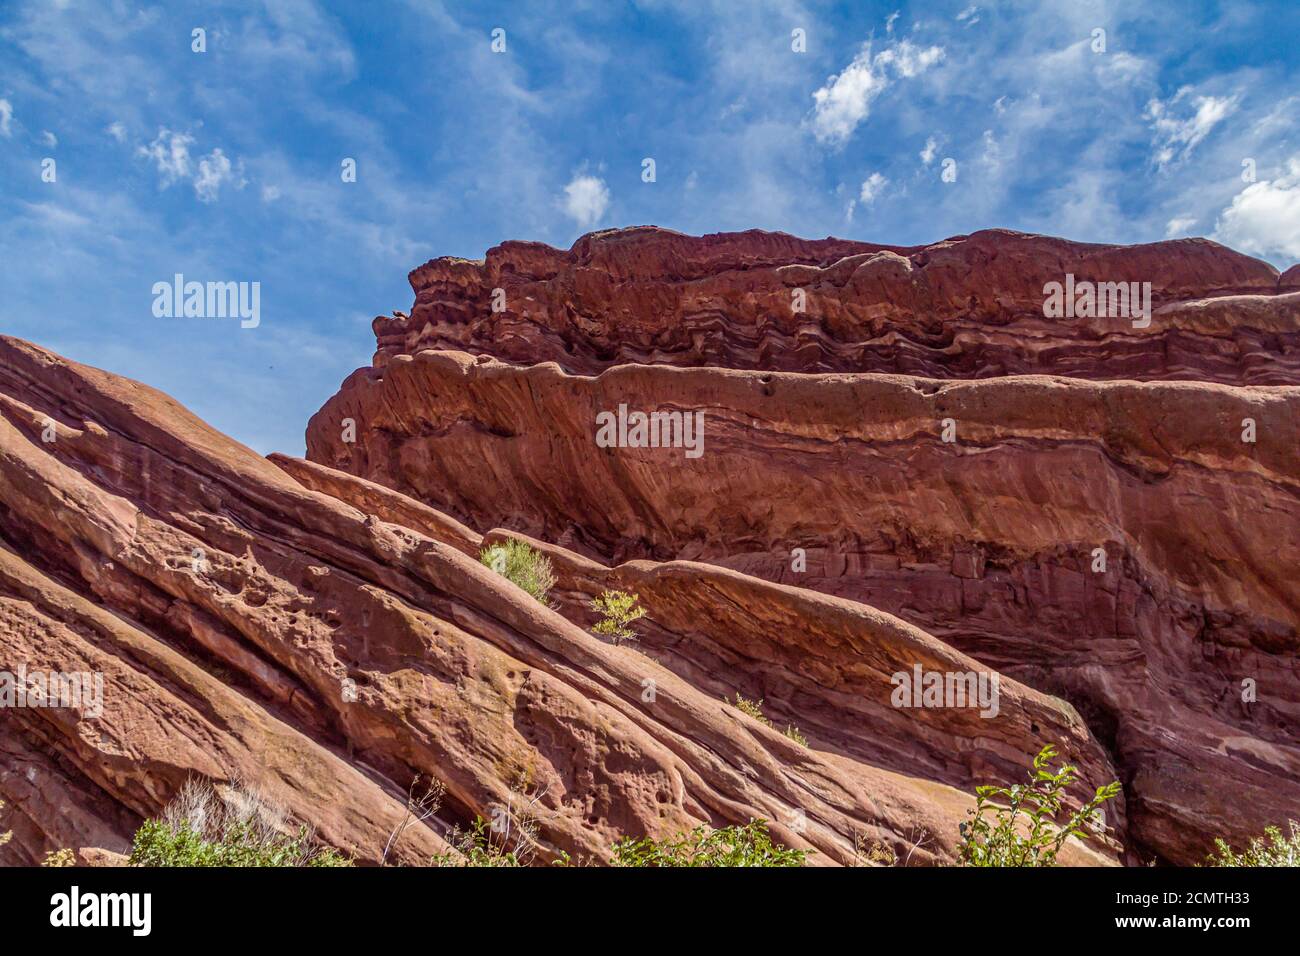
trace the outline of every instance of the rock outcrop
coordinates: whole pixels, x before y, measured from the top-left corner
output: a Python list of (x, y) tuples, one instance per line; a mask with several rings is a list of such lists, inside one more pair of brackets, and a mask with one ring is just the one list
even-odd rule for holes
[[(685, 679), (716, 691), (718, 681), (767, 699), (781, 719), (819, 728), (822, 742), (873, 764), (957, 783), (941, 751), (963, 752), (999, 721), (944, 725), (949, 739), (926, 738), (916, 713), (897, 731), (908, 743), (886, 756), (843, 707), (865, 691), (840, 672), (864, 653), (805, 621), (818, 617), (812, 605), (742, 628), (754, 598), (702, 562), (757, 579), (820, 592), (891, 613), (986, 667), (1075, 706), (1125, 783), (1124, 841), (1145, 856), (1180, 864), (1200, 861), (1216, 835), (1238, 840), (1300, 813), (1300, 588), (1291, 572), (1300, 557), (1300, 294), (1274, 268), (1201, 239), (1117, 248), (991, 230), (917, 249), (753, 233), (694, 238), (649, 228), (584, 236), (568, 253), (532, 243), (504, 243), (480, 262), (435, 260), (410, 273), (417, 300), (409, 315), (375, 319), (379, 351), (310, 422), (308, 458), (415, 499), (476, 529), (508, 528), (583, 555), (570, 576), (585, 594), (607, 579), (656, 598), (644, 649)], [(1044, 286), (1075, 281), (1151, 283), (1152, 320), (1045, 318)], [(601, 447), (598, 416), (619, 411), (702, 415), (702, 447)], [(716, 610), (664, 589), (683, 578), (724, 599)], [(1052, 736), (1034, 720), (1030, 735)]]
[[(1218, 835), (1237, 843), (1300, 812), (1300, 474), (1300, 288), (1294, 276), (1201, 239), (1128, 247), (1088, 245), (994, 230), (916, 248), (750, 232), (697, 238), (641, 227), (584, 236), (570, 251), (506, 242), (480, 262), (438, 259), (412, 271), (413, 310), (374, 320), (379, 349), (310, 422), (307, 460), (254, 454), (151, 388), (0, 337), (0, 832), (13, 831), (0, 862), (32, 863), (67, 847), (83, 862), (120, 863), (141, 820), (157, 814), (191, 776), (254, 787), (362, 863), (380, 863), (417, 778), (446, 787), (439, 813), (403, 831), (387, 862), (424, 863), (476, 817), (534, 821), (537, 859), (604, 859), (613, 840), (767, 818), (779, 842), (815, 850), (814, 864), (851, 864), (876, 841), (914, 864), (950, 863), (975, 785), (1018, 781), (1040, 744), (1053, 741), (1081, 770), (1075, 800), (1118, 778), (1124, 794), (1106, 809), (1110, 838), (1068, 848), (1068, 863), (1200, 862)], [(558, 579), (547, 607), (478, 562), (483, 547), (518, 538), (549, 556)], [(1049, 318), (1043, 296), (1049, 283), (1135, 283), (1137, 314)], [(612, 588), (636, 593), (647, 612), (634, 643), (615, 646), (593, 635), (592, 597)], [(95, 699), (8, 702), (4, 687), (71, 672), (101, 681)], [(944, 675), (948, 696), (901, 707), (896, 686), (915, 674)], [(765, 724), (723, 701), (735, 694), (764, 701)]]
[[(566, 253), (537, 243), (507, 242), (489, 251), (483, 262), (438, 258), (409, 273), (416, 300), (409, 314), (376, 318), (376, 365), (426, 349), (462, 350), (524, 365), (553, 361), (569, 372), (593, 374), (627, 362), (807, 372), (888, 372), (938, 378), (979, 378), (1038, 373), (1097, 379), (1190, 380), (1262, 385), (1295, 383), (1300, 372), (1300, 295), (1281, 298), (1277, 269), (1206, 240), (1188, 239), (1131, 247), (1084, 244), (993, 229), (923, 247), (895, 247), (835, 240), (807, 241), (782, 234), (752, 232), (691, 237), (650, 227), (586, 235)], [(1140, 329), (1124, 317), (1090, 319), (1044, 317), (1044, 286), (1070, 276), (1079, 283), (1151, 283), (1152, 324)], [(1214, 301), (1232, 295), (1226, 311)]]
[[(81, 859), (120, 859), (141, 819), (157, 814), (190, 776), (251, 783), (361, 862), (376, 862), (403, 815), (412, 779), (434, 777), (447, 787), (440, 814), (406, 831), (389, 859), (416, 864), (445, 849), (449, 827), (505, 812), (535, 818), (542, 862), (564, 853), (601, 860), (619, 835), (671, 835), (700, 823), (719, 825), (764, 817), (782, 843), (816, 849), (816, 863), (853, 863), (855, 842), (884, 842), (918, 862), (948, 861), (975, 782), (1018, 778), (1039, 734), (1058, 741), (1092, 787), (1118, 773), (1105, 749), (1068, 702), (1002, 677), (995, 718), (970, 710), (901, 710), (891, 705), (891, 675), (918, 665), (937, 672), (991, 671), (918, 627), (858, 603), (691, 561), (633, 562), (612, 568), (546, 543), (558, 570), (557, 609), (545, 607), (475, 560), (486, 537), (410, 497), (326, 467), (277, 456), (269, 461), (209, 428), (170, 399), (146, 386), (65, 360), (25, 342), (0, 338), (0, 669), (12, 674), (87, 673), (102, 677), (102, 699), (65, 706), (0, 707), (0, 829), (14, 832), (2, 859), (31, 864), (53, 849), (75, 848)], [(587, 633), (586, 598), (614, 585), (637, 590), (650, 610), (642, 647), (610, 646)], [(722, 702), (725, 693), (761, 696), (770, 691), (769, 715), (804, 729), (808, 747)], [(1111, 862), (1127, 855), (1125, 802), (1111, 812), (1119, 839), (1070, 850), (1073, 861)]]

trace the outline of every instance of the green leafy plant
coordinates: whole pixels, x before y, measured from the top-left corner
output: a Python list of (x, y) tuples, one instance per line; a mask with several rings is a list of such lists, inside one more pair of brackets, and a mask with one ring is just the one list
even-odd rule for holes
[(41, 864), (42, 867), (52, 868), (75, 867), (76, 863), (75, 855), (71, 849), (64, 848), (56, 851), (49, 851)]
[[(1098, 789), (1092, 798), (1062, 824), (1055, 822), (1062, 813), (1064, 792), (1077, 778), (1077, 768), (1067, 763), (1054, 772), (1050, 765), (1057, 756), (1056, 748), (1048, 743), (1034, 759), (1029, 784), (1009, 787), (981, 786), (976, 788), (977, 806), (967, 813), (972, 819), (959, 825), (962, 841), (958, 848), (961, 861), (966, 866), (991, 867), (1038, 867), (1055, 865), (1057, 856), (1070, 835), (1085, 838), (1092, 832), (1105, 832), (1098, 811), (1101, 805), (1120, 793), (1120, 783), (1113, 782)], [(987, 810), (992, 812), (992, 822), (984, 816)]]
[(308, 826), (288, 831), (285, 813), (253, 791), (235, 784), (225, 800), (206, 781), (189, 780), (159, 818), (146, 820), (135, 834), (129, 865), (147, 867), (324, 867), (353, 866), (353, 861), (333, 849), (317, 845)]
[(544, 555), (524, 542), (511, 539), (483, 549), (480, 554), (480, 562), (517, 585), (545, 606), (550, 606), (548, 594), (556, 582), (551, 561)]
[(649, 838), (621, 840), (614, 845), (610, 865), (624, 867), (801, 867), (813, 851), (792, 849), (772, 842), (765, 820), (755, 819), (745, 825), (713, 829), (703, 825), (673, 840), (657, 841)]
[(595, 633), (611, 638), (613, 643), (619, 644), (636, 639), (636, 635), (629, 625), (646, 615), (646, 609), (636, 606), (639, 599), (637, 595), (618, 590), (606, 590), (589, 603), (590, 608), (602, 617), (593, 629)]
[(1287, 835), (1277, 826), (1266, 827), (1264, 836), (1251, 839), (1245, 850), (1241, 854), (1236, 853), (1226, 841), (1221, 838), (1215, 840), (1216, 852), (1208, 857), (1206, 865), (1214, 867), (1300, 867), (1300, 823), (1290, 820)]

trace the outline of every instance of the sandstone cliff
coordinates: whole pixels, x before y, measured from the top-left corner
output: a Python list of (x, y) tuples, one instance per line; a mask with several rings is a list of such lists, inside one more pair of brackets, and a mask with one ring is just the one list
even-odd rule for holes
[[(642, 560), (704, 562), (757, 578), (846, 598), (893, 614), (954, 649), (1076, 707), (1126, 785), (1125, 840), (1146, 855), (1175, 863), (1199, 862), (1215, 835), (1238, 839), (1300, 812), (1300, 588), (1292, 571), (1300, 557), (1299, 300), (1291, 275), (1202, 239), (1117, 248), (993, 230), (913, 249), (751, 232), (695, 238), (646, 227), (587, 236), (566, 252), (531, 243), (504, 243), (480, 262), (438, 259), (411, 272), (412, 312), (374, 320), (379, 351), (310, 422), (307, 457), (415, 498), (477, 529), (510, 528), (579, 553), (629, 588), (658, 594), (671, 574), (642, 572)], [(774, 632), (728, 624), (684, 598), (663, 598), (644, 649), (681, 676), (711, 688), (741, 684), (838, 748), (875, 763), (948, 781), (930, 744), (887, 757), (858, 740), (856, 715), (822, 702), (828, 691), (864, 692), (823, 668), (823, 657), (859, 657), (806, 622), (812, 611), (784, 617)], [(1152, 320), (1044, 318), (1044, 285), (1069, 275), (1080, 281), (1151, 283)], [(668, 448), (597, 447), (596, 415), (619, 408), (703, 413), (703, 455)], [(996, 721), (979, 721), (937, 746), (968, 753)], [(717, 619), (719, 638), (659, 633), (664, 616), (695, 632)], [(743, 610), (752, 600), (709, 584)], [(897, 734), (923, 733), (913, 713)]]

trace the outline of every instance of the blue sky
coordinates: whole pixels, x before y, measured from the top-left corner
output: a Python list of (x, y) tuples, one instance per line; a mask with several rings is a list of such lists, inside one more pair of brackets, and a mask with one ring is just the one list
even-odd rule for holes
[[(0, 4), (0, 330), (164, 389), (219, 428), (260, 450), (301, 454), (306, 420), (373, 351), (370, 318), (412, 304), (405, 273), (437, 254), (476, 257), (504, 239), (534, 239), (565, 247), (590, 229), (649, 223), (694, 233), (755, 227), (913, 245), (996, 225), (1090, 241), (1137, 242), (1204, 234), (1284, 267), (1300, 259), (1300, 4), (1278, 3), (825, 3), (770, 0), (552, 3), (322, 2), (103, 2), (3, 0)], [(244, 330), (237, 320), (155, 318), (152, 286), (179, 273), (196, 280), (260, 282), (261, 325)], [(194, 28), (206, 30), (206, 53), (192, 52)], [(356, 182), (341, 180), (343, 159), (356, 160)], [(655, 159), (656, 182), (641, 181), (644, 158)], [(505, 53), (492, 52), (492, 30), (505, 30)], [(54, 159), (54, 182), (42, 181), (44, 160)], [(955, 164), (956, 181), (942, 180), (945, 159)]]

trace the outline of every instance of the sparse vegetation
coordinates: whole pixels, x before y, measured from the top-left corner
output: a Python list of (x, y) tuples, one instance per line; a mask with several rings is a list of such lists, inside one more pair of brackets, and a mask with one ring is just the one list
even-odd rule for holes
[(550, 606), (548, 594), (556, 583), (551, 560), (524, 542), (512, 539), (492, 545), (480, 552), (480, 562), (517, 585), (545, 606)]
[[(0, 848), (11, 840), (12, 836), (12, 831), (7, 831), (0, 834)], [(0, 809), (4, 808), (5, 804), (3, 801), (0, 801)]]
[[(480, 817), (475, 820), (469, 830), (454, 827), (446, 839), (452, 850), (432, 858), (429, 865), (439, 867), (524, 867), (532, 865), (540, 847), (537, 837), (538, 829), (534, 809), (545, 797), (548, 788), (529, 793), (522, 779), (512, 786), (508, 803), (494, 809), (491, 825)], [(567, 862), (567, 857), (562, 854), (560, 862)]]
[[(1077, 768), (1067, 763), (1054, 772), (1049, 765), (1058, 756), (1055, 747), (1048, 743), (1034, 759), (1029, 784), (1009, 787), (981, 786), (976, 788), (977, 806), (967, 813), (972, 819), (959, 825), (962, 839), (959, 849), (960, 860), (966, 866), (989, 867), (1042, 867), (1055, 865), (1057, 855), (1070, 836), (1085, 838), (1088, 834), (1105, 832), (1098, 811), (1102, 804), (1120, 793), (1120, 783), (1113, 782), (1098, 789), (1093, 797), (1061, 825), (1055, 821), (1062, 811), (1064, 792), (1077, 778)], [(986, 820), (985, 811), (992, 811), (993, 821)]]
[(455, 828), (447, 835), (447, 841), (452, 849), (445, 853), (434, 856), (430, 861), (430, 866), (441, 867), (521, 867), (525, 865), (515, 850), (508, 849), (502, 840), (494, 835), (487, 822), (479, 816), (468, 831)]
[(798, 728), (792, 725), (788, 725), (783, 733), (788, 738), (801, 746), (808, 747), (808, 742), (805, 736), (800, 732)]
[[(724, 700), (742, 712), (769, 727), (774, 727), (773, 723), (762, 711), (763, 700), (750, 700), (737, 693), (734, 700), (724, 698)], [(808, 740), (795, 725), (788, 725), (782, 733), (788, 738), (803, 747), (808, 747)]]
[(737, 693), (734, 700), (727, 700), (727, 702), (743, 713), (770, 727), (772, 723), (762, 711), (763, 700), (750, 700)]
[(290, 834), (285, 813), (248, 787), (233, 785), (229, 799), (224, 800), (207, 781), (190, 779), (158, 819), (147, 820), (135, 834), (129, 865), (151, 867), (319, 867), (352, 866), (352, 861), (335, 850), (318, 845), (305, 825)]
[(929, 831), (922, 827), (917, 827), (909, 830), (905, 838), (906, 854), (900, 862), (897, 850), (890, 845), (878, 840), (868, 841), (865, 835), (854, 830), (854, 842), (853, 867), (864, 867), (873, 865), (886, 866), (909, 866), (913, 855), (918, 850), (922, 850), (932, 842)]
[(619, 644), (636, 639), (636, 635), (629, 625), (647, 614), (646, 609), (636, 606), (639, 599), (637, 595), (618, 590), (605, 590), (589, 604), (590, 608), (602, 617), (593, 629), (596, 634), (609, 637), (614, 644)]
[(871, 865), (894, 866), (898, 863), (897, 853), (890, 847), (880, 841), (873, 841), (868, 845), (864, 836), (855, 832), (854, 839), (854, 866), (863, 867)]
[(802, 867), (812, 851), (792, 849), (772, 842), (765, 820), (756, 819), (745, 825), (713, 829), (703, 825), (673, 840), (656, 841), (649, 838), (621, 840), (614, 845), (610, 865), (625, 867)]
[(41, 864), (42, 867), (53, 868), (72, 867), (76, 866), (76, 860), (75, 855), (71, 849), (65, 848), (54, 851), (49, 851)]
[(1263, 837), (1251, 838), (1247, 847), (1239, 854), (1222, 838), (1215, 840), (1216, 851), (1208, 857), (1206, 866), (1215, 867), (1291, 867), (1300, 866), (1300, 823), (1292, 819), (1288, 825), (1289, 832), (1285, 835), (1279, 826), (1266, 827)]
[(430, 817), (434, 816), (440, 808), (442, 798), (445, 792), (445, 785), (431, 777), (421, 793), (421, 777), (417, 774), (409, 787), (405, 813), (402, 819), (390, 834), (381, 857), (381, 865), (387, 865), (390, 854), (400, 842), (402, 836), (410, 826), (422, 823)]

